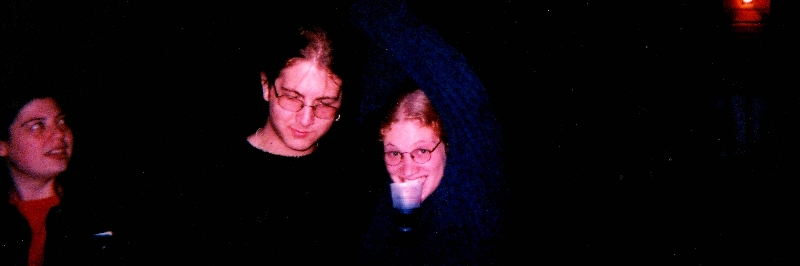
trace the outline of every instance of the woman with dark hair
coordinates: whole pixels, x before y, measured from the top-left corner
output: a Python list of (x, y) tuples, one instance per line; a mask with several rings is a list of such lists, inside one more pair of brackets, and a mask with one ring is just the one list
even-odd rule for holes
[(0, 207), (0, 263), (4, 265), (114, 265), (122, 262), (116, 254), (116, 246), (111, 246), (114, 227), (97, 212), (79, 200), (81, 193), (71, 188), (64, 189), (60, 180), (68, 166), (73, 154), (73, 134), (57, 101), (49, 94), (23, 91), (13, 95), (3, 94), (2, 113), (0, 119), (0, 154), (6, 162), (8, 176), (0, 188), (5, 202)]

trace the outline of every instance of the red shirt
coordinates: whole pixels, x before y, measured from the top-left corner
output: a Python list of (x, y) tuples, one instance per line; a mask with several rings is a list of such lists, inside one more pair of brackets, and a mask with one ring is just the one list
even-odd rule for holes
[(56, 206), (60, 203), (60, 199), (58, 196), (54, 196), (42, 199), (26, 201), (22, 201), (16, 193), (11, 193), (9, 201), (12, 205), (16, 206), (19, 211), (28, 222), (32, 232), (31, 243), (28, 256), (28, 266), (39, 266), (43, 265), (46, 231), (46, 218), (50, 208)]

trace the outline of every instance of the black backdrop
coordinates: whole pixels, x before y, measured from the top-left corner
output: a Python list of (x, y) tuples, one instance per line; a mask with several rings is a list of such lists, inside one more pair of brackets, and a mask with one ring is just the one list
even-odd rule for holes
[[(793, 186), (797, 150), (798, 98), (792, 79), (797, 72), (797, 8), (791, 1), (773, 1), (763, 32), (745, 36), (735, 33), (721, 1), (646, 1), (581, 1), (556, 1), (532, 4), (515, 1), (448, 4), (438, 1), (409, 1), (412, 11), (464, 54), (487, 88), (502, 126), (512, 199), (509, 234), (519, 252), (510, 260), (564, 263), (586, 260), (697, 263), (746, 259), (783, 262), (796, 259), (798, 197)], [(336, 63), (349, 71), (344, 76), (357, 81), (366, 40), (348, 19), (350, 2), (316, 3), (199, 3), (187, 2), (166, 4), (155, 1), (97, 1), (46, 3), (35, 1), (5, 1), (0, 8), (3, 75), (28, 75), (59, 80), (69, 96), (70, 118), (76, 137), (75, 167), (103, 173), (83, 181), (110, 190), (135, 214), (146, 216), (153, 206), (162, 206), (143, 219), (168, 223), (176, 209), (187, 208), (213, 200), (210, 196), (192, 193), (196, 183), (211, 182), (198, 165), (213, 162), (218, 141), (250, 131), (264, 122), (264, 104), (259, 101), (258, 68), (282, 39), (302, 25), (323, 25), (335, 40)], [(344, 112), (357, 117), (358, 83), (347, 87), (350, 104)]]

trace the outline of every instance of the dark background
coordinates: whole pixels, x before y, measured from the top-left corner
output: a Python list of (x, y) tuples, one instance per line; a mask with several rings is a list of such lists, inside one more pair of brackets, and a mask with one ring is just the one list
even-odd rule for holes
[[(742, 35), (731, 26), (731, 16), (721, 1), (556, 1), (537, 3), (513, 1), (450, 4), (443, 1), (408, 1), (413, 12), (465, 56), (486, 87), (502, 128), (512, 215), (508, 227), (512, 261), (565, 264), (579, 261), (705, 263), (740, 261), (783, 263), (797, 260), (799, 201), (794, 180), (798, 149), (798, 95), (794, 81), (797, 70), (797, 3), (774, 0), (760, 32)], [(77, 139), (75, 166), (101, 173), (84, 182), (107, 189), (144, 224), (168, 224), (184, 210), (213, 202), (214, 196), (196, 192), (197, 183), (225, 182), (205, 175), (202, 165), (214, 164), (216, 144), (233, 136), (243, 136), (265, 122), (266, 105), (261, 102), (258, 72), (262, 61), (300, 26), (322, 25), (334, 41), (336, 63), (344, 72), (346, 100), (345, 119), (358, 116), (358, 74), (367, 50), (367, 40), (348, 18), (350, 1), (323, 3), (217, 3), (141, 1), (93, 1), (50, 3), (39, 1), (5, 1), (0, 5), (2, 75), (26, 75), (57, 80), (70, 95), (69, 116)]]

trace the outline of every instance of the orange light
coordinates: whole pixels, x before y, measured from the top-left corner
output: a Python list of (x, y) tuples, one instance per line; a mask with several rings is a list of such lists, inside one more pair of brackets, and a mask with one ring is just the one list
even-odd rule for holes
[(731, 26), (735, 32), (741, 34), (742, 37), (748, 37), (760, 32), (765, 25), (765, 18), (769, 16), (770, 12), (770, 0), (724, 0), (723, 3), (726, 12), (730, 17)]

